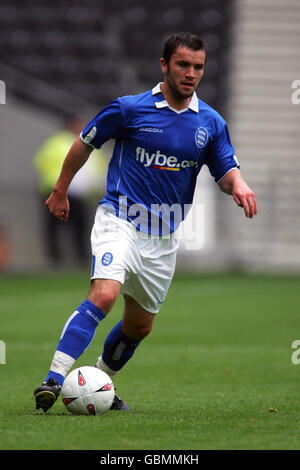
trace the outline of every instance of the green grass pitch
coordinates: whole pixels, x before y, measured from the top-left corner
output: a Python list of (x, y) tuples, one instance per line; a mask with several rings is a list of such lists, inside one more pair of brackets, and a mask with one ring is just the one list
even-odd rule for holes
[[(153, 331), (138, 348), (133, 358), (114, 380), (118, 393), (133, 407), (131, 412), (109, 412), (102, 416), (72, 416), (65, 408), (60, 398), (47, 414), (35, 410), (33, 390), (40, 385), (46, 375), (64, 323), (86, 295), (89, 285), (89, 274), (85, 272), (38, 276), (2, 276), (0, 284), (0, 339), (6, 343), (6, 364), (0, 365), (0, 449), (14, 450), (61, 449), (69, 450), (86, 449), (111, 450), (220, 449), (300, 449), (299, 421), (300, 366), (292, 363), (292, 341), (300, 339), (299, 316), (299, 294), (300, 278), (296, 276), (226, 275), (176, 276), (171, 286), (167, 299), (155, 321)], [(105, 336), (121, 316), (123, 301), (121, 297), (106, 320), (98, 327), (93, 343), (74, 366), (93, 365), (100, 354)]]

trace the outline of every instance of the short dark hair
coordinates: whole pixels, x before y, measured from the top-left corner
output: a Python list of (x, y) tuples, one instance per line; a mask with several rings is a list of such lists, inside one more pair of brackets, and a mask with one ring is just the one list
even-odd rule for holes
[(207, 56), (206, 46), (201, 38), (197, 35), (187, 32), (181, 32), (177, 33), (173, 33), (168, 36), (165, 41), (163, 51), (163, 57), (168, 65), (171, 57), (176, 51), (180, 47), (185, 47), (196, 51), (199, 50), (203, 50)]

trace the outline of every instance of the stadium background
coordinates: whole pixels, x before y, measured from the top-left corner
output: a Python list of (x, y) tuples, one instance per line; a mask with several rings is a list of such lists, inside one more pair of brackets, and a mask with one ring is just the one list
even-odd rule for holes
[[(198, 271), (217, 269), (269, 270), (299, 271), (300, 265), (300, 162), (299, 158), (300, 138), (299, 126), (300, 106), (292, 102), (292, 82), (300, 77), (300, 6), (298, 0), (225, 0), (163, 0), (159, 2), (132, 0), (78, 0), (71, 3), (65, 0), (47, 2), (43, 0), (3, 0), (0, 6), (0, 79), (5, 83), (6, 96), (0, 105), (1, 122), (0, 221), (1, 232), (2, 268), (3, 272), (46, 270), (48, 266), (42, 238), (41, 203), (37, 195), (37, 176), (32, 163), (34, 153), (46, 138), (61, 128), (69, 114), (80, 113), (86, 120), (117, 95), (141, 92), (154, 86), (160, 79), (159, 59), (164, 38), (171, 31), (189, 30), (200, 34), (208, 45), (208, 64), (197, 94), (218, 110), (228, 121), (231, 136), (244, 176), (257, 195), (260, 215), (254, 220), (247, 220), (229, 197), (221, 193), (205, 169), (200, 175), (196, 200), (204, 209), (204, 242), (201, 249), (188, 251), (181, 247), (177, 268)], [(91, 215), (96, 205), (96, 199), (92, 205)]]
[[(122, 449), (154, 449), (299, 449), (299, 288), (300, 252), (299, 127), (300, 105), (292, 85), (300, 76), (300, 0), (163, 0), (159, 2), (130, 0), (91, 0), (70, 2), (65, 0), (3, 0), (0, 4), (0, 143), (0, 266), (0, 449)], [(169, 31), (189, 30), (201, 34), (209, 46), (207, 69), (197, 95), (220, 111), (228, 121), (231, 137), (245, 177), (258, 196), (259, 215), (248, 221), (229, 196), (223, 195), (205, 169), (200, 174), (195, 207), (201, 215), (198, 230), (201, 249), (186, 248), (183, 241), (178, 258), (177, 272), (152, 334), (147, 337), (125, 371), (115, 378), (118, 392), (132, 407), (133, 413), (107, 414), (97, 421), (69, 415), (61, 400), (45, 415), (35, 409), (33, 391), (44, 378), (65, 318), (83, 299), (89, 284), (89, 260), (78, 270), (69, 242), (69, 233), (64, 225), (64, 247), (68, 255), (60, 270), (53, 270), (45, 254), (41, 213), (44, 209), (37, 190), (38, 180), (33, 164), (34, 154), (47, 137), (62, 129), (69, 114), (80, 113), (86, 120), (117, 95), (140, 92), (154, 86), (160, 78), (159, 59), (164, 38)], [(94, 342), (75, 365), (94, 364), (106, 336), (121, 315), (122, 301), (119, 297), (111, 313), (98, 330)], [(91, 224), (97, 198), (89, 206)], [(104, 150), (109, 154), (111, 143)]]

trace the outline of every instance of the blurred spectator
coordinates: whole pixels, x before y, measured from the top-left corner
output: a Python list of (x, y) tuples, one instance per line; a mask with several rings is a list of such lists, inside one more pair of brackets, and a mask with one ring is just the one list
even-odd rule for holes
[[(65, 256), (65, 250), (61, 242), (62, 231), (67, 229), (57, 218), (52, 216), (44, 205), (45, 201), (49, 196), (56, 182), (63, 162), (71, 146), (84, 127), (84, 122), (79, 117), (72, 117), (67, 123), (66, 128), (51, 136), (43, 143), (34, 156), (34, 165), (38, 173), (39, 181), (39, 190), (42, 200), (44, 237), (49, 258), (57, 266)], [(90, 203), (99, 199), (104, 195), (106, 178), (107, 162), (104, 154), (97, 150), (74, 178), (70, 186), (68, 194), (70, 205), (70, 216), (66, 227), (71, 231), (75, 258), (79, 264), (85, 264), (90, 255), (87, 241), (90, 231), (90, 227), (93, 222), (90, 218)]]

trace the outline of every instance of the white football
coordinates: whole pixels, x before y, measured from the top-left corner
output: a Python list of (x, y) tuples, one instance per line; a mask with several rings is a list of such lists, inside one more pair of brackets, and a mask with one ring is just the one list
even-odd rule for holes
[(61, 390), (61, 394), (62, 400), (67, 409), (73, 414), (78, 415), (99, 415), (103, 414), (111, 408), (115, 393), (114, 386), (111, 379), (106, 373), (95, 367), (89, 366), (84, 366), (73, 370), (66, 377)]

